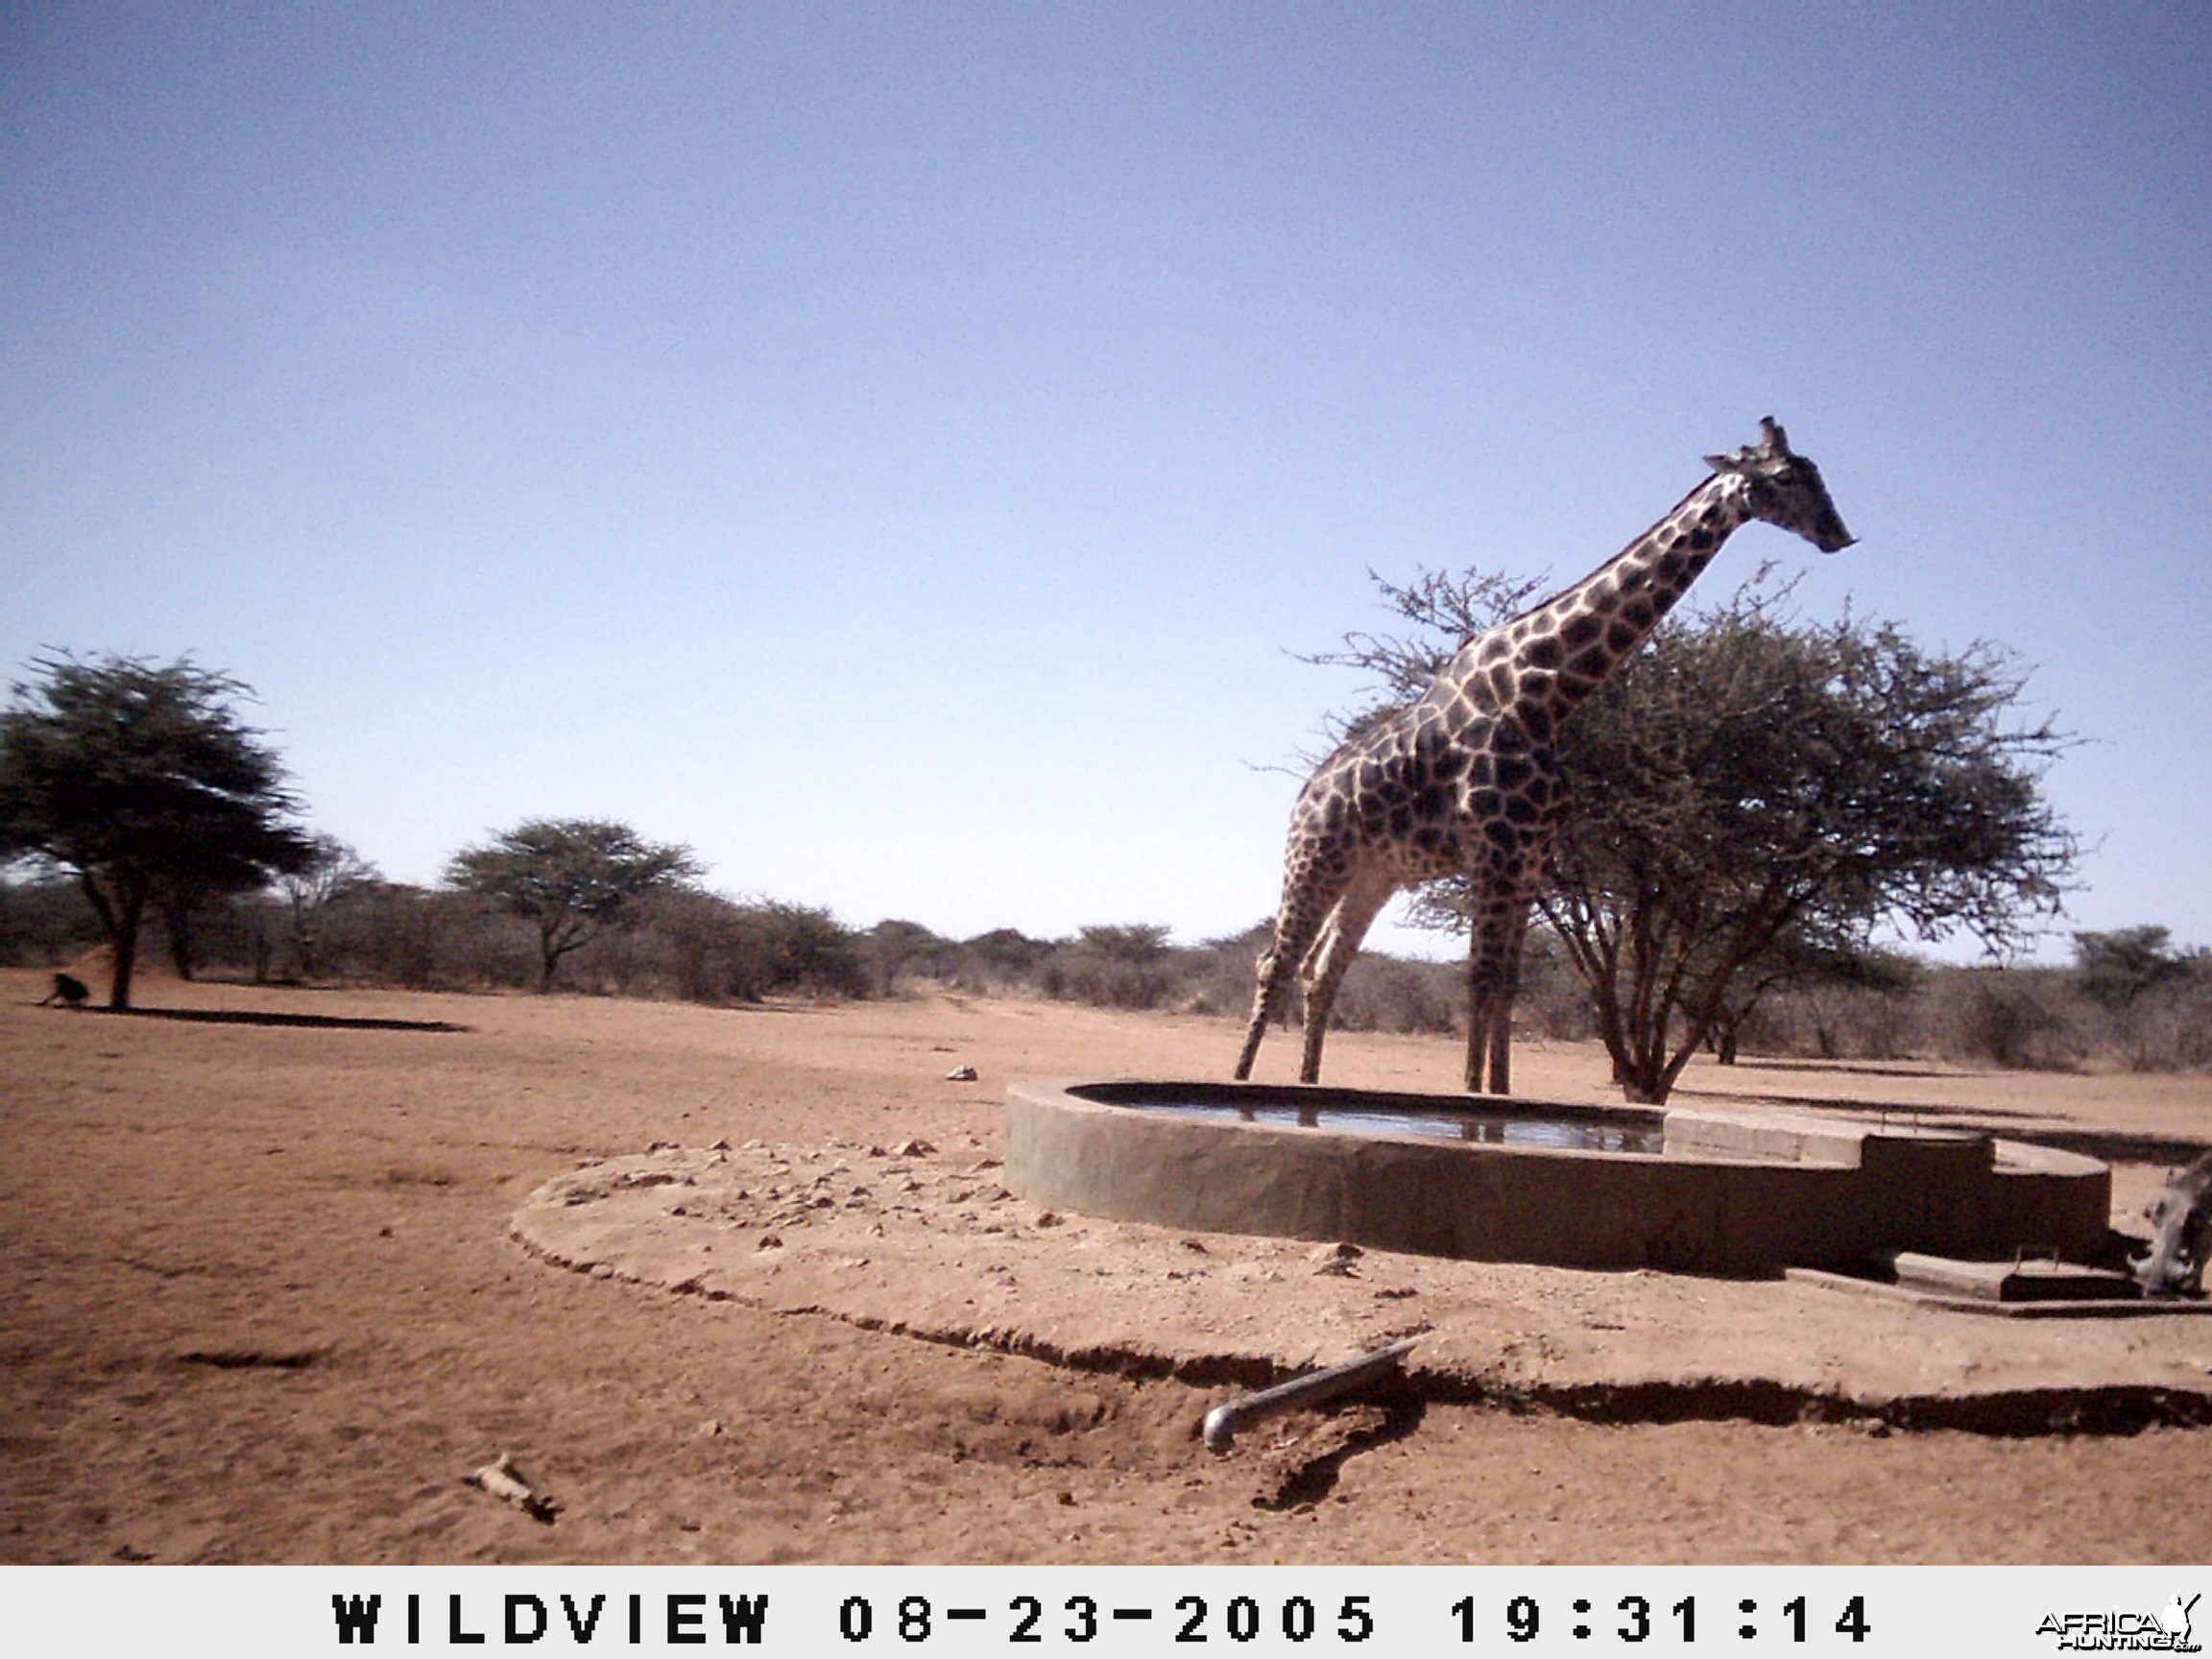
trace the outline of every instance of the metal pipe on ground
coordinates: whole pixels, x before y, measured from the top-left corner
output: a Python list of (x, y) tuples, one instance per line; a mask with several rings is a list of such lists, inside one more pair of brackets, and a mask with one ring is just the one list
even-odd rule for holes
[(1273, 1412), (1301, 1406), (1320, 1404), (1353, 1390), (1394, 1370), (1418, 1338), (1406, 1338), (1369, 1353), (1255, 1392), (1211, 1409), (1202, 1421), (1205, 1447), (1217, 1454), (1229, 1451), (1238, 1428)]

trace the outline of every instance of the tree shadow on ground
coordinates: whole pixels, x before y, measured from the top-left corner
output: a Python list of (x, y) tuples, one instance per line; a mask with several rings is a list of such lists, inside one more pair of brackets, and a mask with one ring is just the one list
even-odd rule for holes
[(1904, 1062), (1859, 1061), (1745, 1055), (1739, 1063), (1743, 1070), (1795, 1071), (1848, 1074), (1911, 1079), (1952, 1079), (1961, 1075), (1957, 1070), (1919, 1067)]
[(323, 1029), (392, 1030), (436, 1033), (469, 1032), (475, 1028), (448, 1022), (233, 1010), (134, 1008), (120, 1010), (97, 1008), (87, 1012), (130, 1018), (156, 1019), (189, 1022)]

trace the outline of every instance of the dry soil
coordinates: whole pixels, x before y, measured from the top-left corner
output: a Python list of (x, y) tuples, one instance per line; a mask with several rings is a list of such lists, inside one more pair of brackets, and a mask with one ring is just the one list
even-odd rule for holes
[[(1331, 1263), (1307, 1244), (1169, 1234), (1040, 1213), (997, 1189), (1002, 1085), (1024, 1075), (1222, 1075), (1238, 1033), (1221, 1021), (952, 998), (725, 1010), (580, 998), (320, 992), (145, 981), (134, 1017), (36, 1007), (43, 975), (0, 973), (0, 1558), (10, 1561), (2198, 1562), (2212, 1558), (2212, 1430), (2189, 1426), (2212, 1382), (2212, 1317), (2013, 1324), (1785, 1285), (1444, 1263), (1375, 1255)], [(1745, 1064), (1692, 1070), (1687, 1089), (1837, 1113), (1881, 1107), (2093, 1152), (2115, 1161), (2115, 1219), (2128, 1224), (2168, 1167), (2212, 1139), (2212, 1080)], [(1422, 1334), (1406, 1391), (1254, 1426), (1220, 1458), (1199, 1448), (1198, 1419), (1239, 1385), (1403, 1332)], [(652, 1224), (565, 1254), (532, 1230), (557, 1187), (680, 1168), (725, 1184), (696, 1207), (654, 1178)], [(1459, 1061), (1450, 1042), (1341, 1034), (1329, 1048), (1334, 1082), (1447, 1090)], [(1516, 1055), (1526, 1094), (1606, 1100), (1601, 1056), (1566, 1047)], [(763, 1249), (784, 1269), (724, 1295), (678, 1258)], [(465, 1479), (503, 1453), (544, 1503), (535, 1516)], [(1273, 1038), (1261, 1074), (1284, 1076), (1295, 1043)], [(1944, 1417), (1940, 1401), (2011, 1403)]]

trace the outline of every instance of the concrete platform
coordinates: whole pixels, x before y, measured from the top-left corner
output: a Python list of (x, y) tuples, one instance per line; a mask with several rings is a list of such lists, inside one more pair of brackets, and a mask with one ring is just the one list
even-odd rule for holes
[(815, 1314), (936, 1342), (993, 1348), (1070, 1365), (1247, 1389), (1416, 1335), (1405, 1371), (1430, 1398), (1495, 1400), (1629, 1422), (1698, 1417), (1854, 1419), (2014, 1433), (2212, 1421), (2212, 1325), (2197, 1303), (2158, 1305), (2182, 1316), (2025, 1320), (1957, 1311), (1926, 1297), (1839, 1293), (1820, 1283), (1488, 1262), (1086, 1218), (1015, 1197), (996, 1161), (974, 1150), (834, 1143), (659, 1150), (589, 1165), (540, 1188), (514, 1216), (514, 1236), (540, 1259), (611, 1282), (795, 1314)]

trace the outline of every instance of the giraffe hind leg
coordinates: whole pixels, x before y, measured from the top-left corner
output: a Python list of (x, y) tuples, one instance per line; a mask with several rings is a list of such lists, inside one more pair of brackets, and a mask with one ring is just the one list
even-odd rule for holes
[(1274, 939), (1256, 963), (1256, 987), (1253, 1007), (1234, 1076), (1238, 1081), (1248, 1080), (1268, 1022), (1285, 1011), (1288, 992), (1302, 963), (1309, 958), (1316, 930), (1325, 926), (1335, 906), (1332, 895), (1320, 908), (1295, 903), (1287, 893), (1274, 926)]
[(1296, 959), (1273, 946), (1259, 959), (1256, 971), (1258, 980), (1252, 1010), (1234, 1075), (1238, 1082), (1248, 1079), (1268, 1022), (1280, 1010), (1291, 977), (1291, 965)]
[(1300, 1080), (1310, 1084), (1318, 1082), (1322, 1051), (1334, 998), (1376, 916), (1394, 889), (1390, 885), (1352, 887), (1338, 902), (1305, 965), (1306, 1021)]
[(1265, 1024), (1272, 1012), (1272, 999), (1264, 983), (1256, 998), (1254, 1010), (1248, 1024), (1242, 1047), (1234, 1071), (1235, 1080), (1243, 1081), (1249, 1078), (1264, 1031)]

